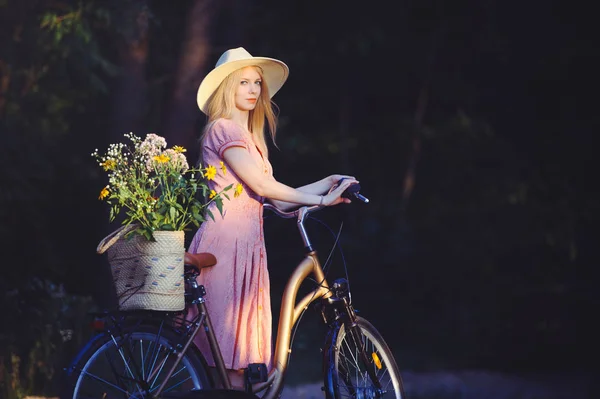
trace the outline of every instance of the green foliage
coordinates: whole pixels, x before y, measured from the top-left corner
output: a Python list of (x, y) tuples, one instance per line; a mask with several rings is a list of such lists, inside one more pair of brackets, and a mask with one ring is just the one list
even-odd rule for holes
[(42, 15), (40, 27), (48, 30), (54, 33), (54, 43), (56, 44), (60, 43), (65, 35), (73, 34), (81, 38), (85, 43), (89, 43), (91, 39), (91, 35), (82, 18), (82, 9), (80, 5), (79, 9), (60, 15), (54, 12), (47, 12)]
[(74, 114), (84, 111), (82, 105), (97, 93), (106, 93), (105, 77), (114, 75), (116, 69), (100, 52), (96, 38), (97, 32), (105, 27), (105, 21), (102, 10), (93, 3), (81, 4), (58, 3), (42, 1), (27, 9), (16, 7), (9, 7), (5, 12), (13, 18), (7, 18), (9, 25), (2, 27), (11, 34), (12, 40), (5, 43), (6, 47), (0, 54), (0, 64), (5, 82), (0, 102), (0, 113), (3, 117), (2, 124), (12, 130), (26, 130), (52, 136), (67, 132)]
[(0, 330), (0, 397), (19, 399), (27, 395), (38, 394), (53, 396), (58, 393), (62, 370), (67, 365), (75, 350), (91, 336), (84, 328), (87, 324), (87, 313), (95, 309), (92, 298), (70, 295), (65, 292), (63, 287), (46, 280), (32, 279), (20, 289), (8, 291), (4, 302), (0, 304), (0, 311), (7, 322), (2, 323)]
[[(87, 339), (85, 313), (96, 306), (91, 298), (67, 294), (63, 285), (54, 282), (67, 281), (71, 266), (76, 265), (78, 269), (94, 267), (94, 262), (86, 262), (85, 247), (81, 248), (82, 239), (94, 232), (95, 216), (87, 209), (88, 225), (78, 225), (82, 219), (77, 212), (86, 211), (81, 199), (90, 192), (85, 184), (93, 180), (91, 165), (82, 160), (90, 151), (79, 149), (86, 135), (93, 134), (93, 126), (103, 119), (102, 104), (108, 92), (107, 80), (117, 72), (99, 39), (108, 27), (104, 12), (95, 2), (41, 0), (33, 2), (3, 2), (0, 6), (0, 38), (0, 133), (4, 143), (0, 150), (0, 183), (3, 188), (0, 198), (0, 239), (3, 243), (5, 265), (0, 283), (3, 296), (0, 307), (4, 322), (0, 323), (0, 397), (17, 399), (27, 395), (56, 396), (60, 373), (75, 351)], [(49, 243), (58, 230), (68, 232), (59, 244)], [(86, 128), (84, 136), (74, 129), (84, 117)], [(35, 253), (37, 258), (27, 260), (25, 254)], [(58, 185), (63, 187), (59, 196), (55, 190)]]
[[(7, 269), (3, 278), (18, 286), (34, 275), (51, 275), (55, 279), (62, 279), (69, 265), (82, 260), (65, 259), (61, 251), (61, 245), (50, 244), (47, 233), (59, 227), (68, 230), (76, 230), (77, 212), (83, 209), (81, 199), (89, 191), (83, 182), (94, 181), (93, 163), (83, 160), (90, 151), (84, 149), (83, 142), (104, 119), (102, 102), (106, 100), (107, 80), (115, 71), (104, 50), (100, 50), (100, 38), (107, 27), (103, 12), (94, 2), (64, 1), (42, 1), (32, 2), (6, 2), (2, 8), (0, 59), (0, 130), (3, 141), (0, 151), (0, 182), (3, 188), (0, 198), (0, 239), (5, 243), (6, 259), (18, 259), (30, 249), (30, 242), (36, 242), (37, 250), (44, 254), (44, 262), (36, 262), (24, 270)], [(63, 185), (60, 201), (54, 201), (55, 188)], [(90, 233), (80, 233), (73, 241), (73, 247), (77, 246), (79, 238)], [(81, 127), (82, 122), (86, 133), (82, 135), (73, 126)], [(60, 40), (56, 40), (55, 31), (60, 31)], [(68, 253), (75, 254), (80, 251), (75, 248)]]

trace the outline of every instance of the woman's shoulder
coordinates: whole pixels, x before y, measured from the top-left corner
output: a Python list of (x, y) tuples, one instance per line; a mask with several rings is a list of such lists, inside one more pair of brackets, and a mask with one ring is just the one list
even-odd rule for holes
[(230, 119), (224, 118), (219, 118), (211, 122), (210, 122), (206, 129), (207, 136), (217, 136), (235, 137), (244, 138), (244, 130), (234, 121)]
[(212, 121), (209, 127), (209, 130), (219, 130), (228, 129), (241, 130), (241, 128), (237, 123), (230, 119), (226, 118), (219, 118), (213, 121)]
[(211, 122), (207, 127), (206, 134), (206, 138), (208, 142), (215, 142), (219, 144), (235, 141), (236, 142), (244, 142), (248, 140), (242, 128), (237, 123), (230, 119), (224, 118), (220, 118)]

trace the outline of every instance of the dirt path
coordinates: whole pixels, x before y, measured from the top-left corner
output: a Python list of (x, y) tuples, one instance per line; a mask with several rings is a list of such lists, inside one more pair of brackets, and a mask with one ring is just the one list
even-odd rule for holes
[[(554, 374), (520, 376), (482, 371), (463, 371), (459, 372), (443, 372), (423, 373), (403, 372), (402, 376), (405, 387), (407, 399), (592, 399), (592, 380), (590, 376), (576, 375)], [(325, 397), (321, 389), (322, 382), (300, 385), (293, 387), (286, 387), (283, 392), (282, 399), (321, 399)]]

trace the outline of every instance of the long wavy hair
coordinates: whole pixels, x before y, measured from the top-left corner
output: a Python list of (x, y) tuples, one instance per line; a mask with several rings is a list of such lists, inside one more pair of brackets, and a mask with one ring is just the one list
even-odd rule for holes
[[(255, 108), (249, 112), (248, 124), (247, 128), (256, 138), (256, 144), (264, 156), (268, 158), (268, 148), (266, 140), (265, 122), (274, 145), (276, 146), (275, 140), (278, 120), (277, 115), (278, 110), (277, 106), (271, 99), (269, 93), (269, 89), (265, 83), (262, 69), (257, 66), (252, 66), (260, 76), (263, 83), (261, 87), (261, 93), (259, 97)], [(228, 75), (218, 87), (208, 100), (207, 112), (208, 120), (200, 138), (201, 149), (208, 130), (214, 121), (220, 118), (232, 119), (236, 107), (235, 102), (235, 94), (241, 79), (243, 67)]]

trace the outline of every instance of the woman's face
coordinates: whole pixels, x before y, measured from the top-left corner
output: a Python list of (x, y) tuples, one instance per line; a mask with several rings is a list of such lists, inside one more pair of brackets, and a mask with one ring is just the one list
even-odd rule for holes
[(235, 97), (235, 104), (238, 109), (242, 111), (250, 111), (254, 109), (260, 96), (261, 92), (262, 79), (261, 78), (255, 67), (250, 66), (243, 68), (239, 83), (236, 90)]

